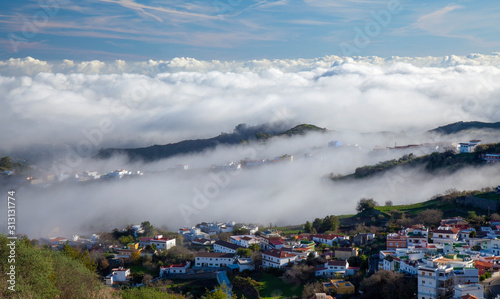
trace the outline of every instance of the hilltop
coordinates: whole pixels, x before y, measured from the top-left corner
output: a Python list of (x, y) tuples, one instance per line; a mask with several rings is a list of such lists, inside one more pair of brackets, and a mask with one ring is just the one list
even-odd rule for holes
[(304, 124), (298, 125), (292, 128), (287, 128), (282, 124), (268, 124), (256, 126), (248, 126), (244, 124), (237, 125), (232, 133), (222, 133), (218, 136), (206, 139), (186, 140), (175, 143), (138, 148), (121, 149), (115, 148), (102, 149), (96, 156), (98, 158), (108, 158), (116, 154), (122, 154), (128, 156), (130, 160), (142, 160), (148, 162), (171, 157), (177, 155), (183, 154), (198, 153), (208, 149), (212, 149), (219, 145), (236, 145), (242, 143), (256, 141), (263, 141), (276, 136), (289, 136), (303, 135), (309, 132), (325, 132), (328, 130), (309, 124)]
[(429, 133), (452, 134), (457, 133), (463, 131), (472, 130), (485, 129), (489, 129), (500, 130), (500, 122), (493, 123), (479, 122), (478, 121), (464, 122), (460, 121), (455, 123), (439, 127), (428, 131)]

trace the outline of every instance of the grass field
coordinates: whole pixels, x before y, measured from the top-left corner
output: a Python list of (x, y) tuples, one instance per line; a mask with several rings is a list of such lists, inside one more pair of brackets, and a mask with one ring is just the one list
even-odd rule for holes
[(158, 276), (158, 273), (155, 272), (145, 268), (143, 266), (137, 265), (131, 265), (130, 268), (132, 273), (143, 273), (152, 275), (153, 277)]
[(303, 286), (299, 285), (293, 285), (285, 283), (282, 279), (273, 275), (269, 273), (254, 273), (251, 278), (262, 283), (262, 286), (258, 288), (261, 298), (285, 298), (297, 296), (300, 297), (302, 293)]
[(402, 211), (408, 214), (415, 215), (427, 209), (436, 209), (445, 210), (454, 209), (455, 205), (451, 202), (439, 200), (430, 200), (424, 202), (413, 204), (406, 205), (384, 206), (378, 206), (374, 208), (384, 213), (388, 213), (389, 211), (394, 210)]

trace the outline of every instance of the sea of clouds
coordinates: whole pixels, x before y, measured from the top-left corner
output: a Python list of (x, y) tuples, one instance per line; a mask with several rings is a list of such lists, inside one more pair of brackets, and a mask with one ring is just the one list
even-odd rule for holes
[[(497, 168), (485, 170), (465, 170), (446, 177), (435, 177), (420, 171), (381, 177), (355, 183), (334, 183), (324, 178), (328, 173), (351, 174), (357, 167), (395, 157), (389, 156), (374, 156), (369, 152), (373, 147), (439, 141), (439, 137), (423, 134), (426, 130), (458, 121), (476, 121), (495, 122), (500, 120), (500, 54), (488, 55), (473, 54), (466, 56), (432, 57), (357, 57), (351, 58), (332, 56), (314, 59), (237, 61), (201, 61), (191, 58), (177, 58), (166, 61), (129, 62), (123, 61), (42, 61), (30, 57), (0, 61), (0, 153), (15, 153), (34, 146), (60, 144), (73, 145), (78, 154), (78, 144), (87, 146), (83, 160), (70, 166), (76, 171), (94, 169), (104, 172), (115, 168), (140, 169), (148, 174), (137, 180), (93, 185), (21, 190), (20, 225), (26, 232), (40, 237), (113, 227), (148, 220), (159, 226), (165, 225), (173, 229), (199, 221), (218, 220), (286, 224), (295, 224), (330, 214), (353, 213), (356, 201), (361, 197), (372, 197), (381, 203), (388, 199), (398, 204), (425, 200), (450, 188), (471, 189), (495, 185), (499, 172)], [(122, 157), (100, 162), (90, 159), (91, 154), (104, 147), (138, 147), (175, 142), (187, 139), (212, 137), (224, 132), (231, 132), (238, 123), (256, 124), (283, 122), (291, 126), (301, 123), (309, 123), (337, 131), (330, 134), (278, 139), (261, 148), (221, 147), (201, 154), (176, 157), (151, 164), (131, 164)], [(283, 154), (295, 154), (295, 163), (268, 166), (242, 172), (230, 178), (213, 197), (195, 204), (197, 192), (216, 181), (207, 170), (213, 165), (250, 157), (257, 159), (273, 158)], [(326, 143), (335, 139), (362, 146), (362, 151), (330, 151)], [(179, 163), (185, 163), (199, 170), (181, 175), (171, 175), (163, 171)], [(402, 137), (360, 134), (390, 130), (399, 133)], [(305, 153), (313, 153), (312, 158), (306, 160)], [(466, 140), (475, 136), (460, 136)]]

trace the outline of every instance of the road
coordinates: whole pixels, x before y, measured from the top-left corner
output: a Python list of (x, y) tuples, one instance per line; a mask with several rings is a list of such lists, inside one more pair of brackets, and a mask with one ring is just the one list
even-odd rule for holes
[[(500, 277), (494, 277), (496, 278), (491, 278), (487, 279), (480, 283), (485, 287), (485, 296), (489, 296), (486, 298), (494, 298), (498, 295), (500, 295)], [(490, 296), (486, 295), (488, 294), (492, 295)]]

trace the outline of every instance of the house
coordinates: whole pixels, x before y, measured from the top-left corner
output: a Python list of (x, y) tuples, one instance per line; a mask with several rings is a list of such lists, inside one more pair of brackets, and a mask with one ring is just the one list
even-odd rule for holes
[(446, 227), (440, 226), (432, 232), (432, 236), (431, 238), (433, 242), (433, 243), (440, 244), (449, 243), (453, 243), (458, 241), (458, 234), (460, 230), (457, 228), (450, 227), (444, 226)]
[(215, 241), (207, 239), (203, 238), (196, 238), (191, 241), (192, 246), (193, 245), (196, 245), (209, 246), (215, 243), (213, 242)]
[(282, 238), (280, 237), (276, 238), (269, 238), (269, 247), (273, 249), (282, 249), (285, 245)]
[(387, 235), (386, 243), (386, 247), (388, 250), (398, 248), (406, 248), (407, 246), (407, 238), (405, 232), (401, 232), (399, 233), (392, 233)]
[(238, 248), (244, 248), (244, 247), (231, 243), (225, 241), (219, 240), (214, 243), (213, 248), (214, 252), (223, 253), (236, 253)]
[(236, 254), (230, 253), (203, 252), (197, 252), (195, 255), (195, 267), (214, 267), (219, 268), (234, 264), (236, 261)]
[(270, 249), (262, 253), (262, 266), (265, 267), (281, 268), (285, 267), (289, 265), (295, 261), (297, 257), (295, 254), (290, 253), (277, 249)]
[(353, 243), (358, 246), (365, 245), (371, 243), (375, 238), (375, 234), (371, 233), (357, 233), (353, 238)]
[(323, 289), (326, 293), (342, 295), (354, 294), (355, 292), (355, 288), (353, 284), (348, 281), (336, 279), (333, 279), (327, 282), (323, 282)]
[(494, 154), (491, 153), (487, 154), (483, 154), (482, 153), (481, 158), (487, 162), (485, 163), (495, 163), (500, 162), (500, 154)]
[(177, 264), (173, 264), (169, 266), (165, 267), (160, 267), (160, 272), (159, 276), (162, 277), (163, 277), (170, 274), (185, 274), (190, 266), (191, 264), (191, 262), (187, 261), (188, 262), (184, 262)]
[(112, 272), (107, 276), (106, 277), (106, 283), (107, 285), (111, 285), (115, 282), (127, 282), (131, 279), (131, 274), (130, 269), (121, 267), (120, 268), (116, 268), (112, 269)]
[(327, 261), (324, 265), (318, 266), (315, 270), (315, 275), (318, 276), (345, 276), (347, 271), (349, 267), (349, 263), (345, 260), (341, 261), (333, 260), (335, 261)]
[(330, 246), (332, 246), (334, 242), (338, 244), (345, 240), (349, 240), (349, 237), (347, 236), (331, 234), (317, 234), (315, 235), (311, 235), (311, 239), (317, 243), (321, 243), (326, 244)]
[(457, 228), (461, 230), (469, 229), (469, 223), (461, 217), (456, 217), (449, 219), (445, 219), (441, 220), (440, 226), (445, 226), (455, 228)]
[(462, 259), (438, 257), (433, 259), (427, 260), (425, 264), (418, 267), (418, 298), (422, 298), (427, 299), (444, 297), (449, 298), (453, 296), (454, 286), (458, 284), (473, 284), (479, 282), (478, 269), (474, 267), (474, 263), (470, 258), (466, 257), (460, 258)]
[[(453, 298), (455, 299), (468, 298), (484, 298), (484, 287), (480, 284), (457, 284), (459, 285), (455, 285)], [(469, 297), (463, 297), (466, 296), (469, 295)]]
[(142, 247), (145, 247), (149, 245), (155, 245), (158, 250), (168, 250), (173, 247), (176, 246), (176, 239), (174, 238), (164, 238), (163, 235), (157, 235), (153, 238), (149, 238), (145, 237), (140, 239), (140, 243), (138, 244)]
[(139, 254), (142, 250), (142, 248), (139, 248), (139, 243), (128, 243), (127, 245), (122, 248), (118, 249), (117, 250), (118, 254), (117, 255), (118, 258), (126, 260), (130, 260), (133, 258), (133, 254), (138, 252)]
[(335, 250), (335, 258), (336, 258), (340, 260), (346, 260), (350, 258), (351, 257), (357, 257), (359, 252), (359, 250), (358, 248), (350, 247), (343, 247)]
[(479, 144), (481, 140), (471, 140), (468, 142), (459, 143), (459, 146), (458, 146), (460, 153), (472, 153), (477, 145)]
[(250, 247), (251, 244), (258, 244), (260, 243), (259, 239), (252, 235), (239, 235), (237, 236), (230, 236), (230, 242), (237, 245), (247, 248)]
[(239, 270), (240, 272), (246, 270), (254, 270), (255, 268), (255, 266), (253, 260), (250, 258), (240, 258), (237, 261), (238, 266), (239, 264)]

